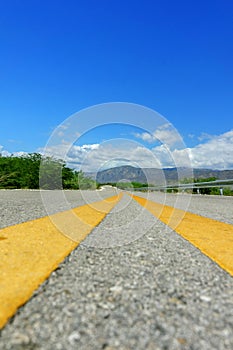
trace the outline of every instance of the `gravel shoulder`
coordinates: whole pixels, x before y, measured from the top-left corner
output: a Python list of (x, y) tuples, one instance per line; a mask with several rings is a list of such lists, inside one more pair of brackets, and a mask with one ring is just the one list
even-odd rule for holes
[[(60, 349), (99, 350), (103, 349), (112, 350), (145, 350), (175, 349), (208, 350), (231, 350), (233, 346), (233, 278), (189, 243), (150, 214), (134, 201), (125, 196), (124, 198), (105, 219), (76, 250), (72, 253), (37, 291), (28, 303), (22, 307), (1, 332), (0, 349), (9, 350), (38, 349), (45, 350)], [(201, 199), (195, 199), (189, 208), (204, 212), (204, 204), (201, 210)], [(215, 215), (215, 209), (209, 206), (206, 210), (207, 215)], [(22, 204), (22, 210), (27, 210), (30, 206)], [(78, 201), (75, 197), (72, 205), (77, 206)], [(224, 208), (223, 221), (226, 214)], [(17, 220), (23, 219), (20, 215)], [(92, 198), (96, 198), (94, 193)]]

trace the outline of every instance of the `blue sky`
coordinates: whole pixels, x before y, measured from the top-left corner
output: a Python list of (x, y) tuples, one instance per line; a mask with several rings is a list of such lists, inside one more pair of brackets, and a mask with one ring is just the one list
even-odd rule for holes
[[(163, 115), (178, 131), (183, 138), (187, 147), (194, 150), (197, 166), (209, 166), (224, 168), (233, 167), (233, 161), (228, 153), (226, 162), (214, 162), (207, 164), (209, 160), (208, 150), (213, 157), (220, 144), (222, 152), (217, 156), (220, 161), (229, 150), (233, 150), (232, 118), (233, 108), (233, 2), (229, 0), (181, 1), (166, 0), (116, 1), (105, 0), (101, 1), (53, 0), (47, 1), (11, 0), (0, 2), (0, 40), (1, 44), (0, 67), (0, 114), (1, 118), (0, 143), (2, 151), (11, 153), (20, 151), (33, 152), (43, 148), (53, 130), (73, 113), (96, 104), (118, 101), (140, 104), (155, 110)], [(116, 131), (110, 126), (83, 138), (83, 144), (98, 144), (104, 140), (116, 136)], [(146, 145), (147, 140), (130, 132), (127, 137)], [(201, 163), (197, 161), (197, 156), (204, 157)], [(148, 142), (148, 148), (153, 147)]]

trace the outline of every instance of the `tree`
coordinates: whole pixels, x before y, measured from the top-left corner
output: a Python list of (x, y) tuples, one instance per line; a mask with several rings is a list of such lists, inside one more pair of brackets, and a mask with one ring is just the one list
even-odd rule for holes
[(0, 188), (25, 188), (36, 189), (40, 188), (45, 189), (89, 189), (94, 189), (98, 186), (95, 181), (85, 176), (83, 172), (74, 170), (67, 166), (64, 161), (56, 159), (52, 157), (45, 157), (38, 153), (33, 153), (19, 157), (12, 156), (8, 157), (0, 156)]

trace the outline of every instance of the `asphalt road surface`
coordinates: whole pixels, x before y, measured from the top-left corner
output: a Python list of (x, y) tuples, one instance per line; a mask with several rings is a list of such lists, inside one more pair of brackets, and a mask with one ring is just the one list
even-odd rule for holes
[[(188, 349), (192, 350), (233, 349), (233, 278), (191, 244), (169, 228), (128, 196), (124, 195), (122, 199), (112, 211), (51, 275), (1, 331), (0, 349), (9, 349), (24, 350), (30, 349), (53, 350), (57, 349), (100, 350), (131, 350)], [(48, 198), (44, 208), (39, 191), (0, 191), (1, 227), (7, 226), (34, 219), (70, 207), (74, 207), (100, 200), (116, 194), (115, 190), (105, 189), (101, 191), (90, 192), (66, 191), (64, 203), (60, 201), (59, 193), (47, 191)], [(152, 200), (185, 209), (197, 214), (233, 224), (233, 197), (207, 196), (167, 195), (151, 192), (148, 197)]]

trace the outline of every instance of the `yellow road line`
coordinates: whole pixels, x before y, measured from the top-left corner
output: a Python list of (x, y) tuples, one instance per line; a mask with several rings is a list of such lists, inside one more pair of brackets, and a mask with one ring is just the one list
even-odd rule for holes
[(137, 202), (143, 206), (161, 221), (166, 224), (191, 243), (225, 270), (233, 276), (233, 225), (228, 224), (188, 212), (148, 200), (139, 196), (131, 195)]
[(2, 328), (10, 317), (14, 315), (18, 307), (24, 304), (32, 295), (34, 291), (57, 267), (64, 259), (92, 230), (96, 226), (103, 220), (106, 215), (116, 204), (120, 200), (121, 195), (108, 198), (102, 201), (96, 202), (73, 209), (27, 222), (4, 228), (0, 232), (0, 250), (1, 254), (0, 263), (0, 328)]

